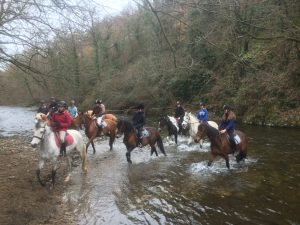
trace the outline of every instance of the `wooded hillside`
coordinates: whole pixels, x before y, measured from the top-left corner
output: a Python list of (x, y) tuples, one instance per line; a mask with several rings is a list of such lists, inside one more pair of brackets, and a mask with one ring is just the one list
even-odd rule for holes
[(63, 30), (38, 46), (44, 51), (37, 54), (37, 48), (28, 47), (22, 56), (16, 59), (29, 67), (16, 68), (16, 63), (10, 63), (0, 75), (1, 87), (1, 96), (0, 104), (32, 104), (52, 96), (65, 100), (76, 99), (82, 110), (90, 108), (96, 99), (101, 98), (109, 109), (128, 109), (140, 102), (145, 103), (148, 113), (170, 113), (169, 107), (173, 107), (176, 100), (182, 100), (186, 108), (195, 111), (200, 100), (206, 102), (210, 112), (220, 116), (222, 105), (227, 104), (234, 106), (239, 118), (247, 123), (264, 124), (283, 126), (287, 125), (300, 126), (300, 0), (251, 0), (188, 0), (184, 1), (174, 0), (136, 1), (136, 7), (126, 9), (120, 15), (110, 18), (99, 19), (95, 11), (87, 9), (83, 26), (62, 25)]

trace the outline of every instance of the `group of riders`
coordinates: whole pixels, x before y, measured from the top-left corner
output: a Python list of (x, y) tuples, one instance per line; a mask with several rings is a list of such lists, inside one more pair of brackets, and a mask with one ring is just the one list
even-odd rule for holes
[[(223, 107), (224, 113), (223, 113), (221, 122), (218, 127), (221, 134), (227, 132), (232, 150), (235, 151), (236, 149), (236, 143), (234, 138), (235, 134), (235, 128), (236, 116), (233, 110), (233, 108), (228, 105), (224, 105)], [(201, 123), (206, 123), (208, 120), (208, 111), (205, 104), (202, 102), (199, 103), (200, 108), (197, 112), (195, 116), (199, 121)], [(181, 105), (180, 101), (177, 101), (176, 104), (175, 113), (174, 115), (176, 119), (179, 126), (179, 131), (183, 129), (181, 125), (185, 114), (185, 110), (184, 109)]]
[[(46, 114), (50, 120), (50, 124), (54, 131), (57, 132), (61, 142), (61, 150), (60, 155), (66, 155), (66, 148), (65, 139), (67, 130), (71, 125), (72, 118), (76, 118), (78, 115), (78, 111), (74, 100), (71, 100), (68, 108), (66, 101), (57, 101), (53, 96), (48, 106), (43, 100), (37, 112)], [(231, 146), (233, 152), (236, 148), (236, 144), (234, 138), (236, 116), (232, 108), (228, 104), (223, 106), (224, 113), (223, 113), (221, 122), (219, 125), (219, 130), (221, 134), (227, 132)], [(142, 131), (145, 124), (145, 120), (144, 105), (140, 104), (135, 108), (136, 110), (133, 116), (132, 121), (133, 126), (136, 130), (139, 142), (142, 136)], [(177, 121), (179, 129), (179, 133), (183, 131), (182, 124), (185, 114), (185, 111), (179, 100), (178, 102), (177, 100), (175, 109), (174, 116)], [(204, 123), (208, 121), (208, 111), (204, 103), (200, 102), (199, 104), (200, 108), (195, 115), (200, 123)], [(93, 105), (92, 117), (97, 118), (101, 117), (105, 112), (105, 106), (101, 100), (97, 99), (94, 106)]]

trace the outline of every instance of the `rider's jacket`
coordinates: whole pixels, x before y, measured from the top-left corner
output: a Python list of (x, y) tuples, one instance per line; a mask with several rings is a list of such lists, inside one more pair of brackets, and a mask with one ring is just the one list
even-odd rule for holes
[(202, 109), (201, 109), (197, 112), (196, 116), (199, 121), (203, 122), (207, 122), (208, 118), (208, 110), (204, 108)]
[(145, 124), (145, 117), (144, 112), (140, 111), (139, 112), (135, 112), (135, 113), (132, 120), (133, 124), (133, 127), (137, 129), (138, 129), (142, 128)]
[(222, 117), (222, 120), (219, 126), (219, 130), (226, 129), (226, 131), (230, 134), (234, 133), (235, 127), (236, 117), (234, 113), (235, 112), (230, 111), (228, 114), (224, 114)]
[(71, 117), (75, 118), (76, 117), (78, 112), (77, 111), (77, 107), (75, 106), (69, 106), (68, 109), (69, 114), (70, 112)]
[(94, 107), (93, 110), (93, 115), (96, 115), (94, 116), (99, 117), (103, 114), (101, 105), (97, 103)]
[(50, 120), (50, 124), (52, 127), (54, 131), (65, 131), (70, 127), (71, 123), (71, 117), (68, 111), (64, 110), (66, 111), (60, 112), (55, 112), (52, 116)]
[(177, 108), (176, 106), (175, 113), (175, 118), (180, 118), (178, 117), (183, 118), (185, 113), (183, 107), (182, 106), (178, 106)]

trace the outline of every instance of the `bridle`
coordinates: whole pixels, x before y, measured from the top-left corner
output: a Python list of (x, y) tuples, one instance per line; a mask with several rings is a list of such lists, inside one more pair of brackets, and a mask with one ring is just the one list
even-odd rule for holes
[(40, 128), (44, 130), (40, 133), (43, 135), (39, 136), (34, 135), (33, 138), (36, 138), (40, 140), (43, 140), (45, 135), (46, 129), (46, 123), (44, 126), (40, 126), (42, 127)]

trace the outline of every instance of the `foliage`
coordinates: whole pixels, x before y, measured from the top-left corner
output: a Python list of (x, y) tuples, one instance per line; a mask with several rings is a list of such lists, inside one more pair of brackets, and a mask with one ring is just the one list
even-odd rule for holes
[[(8, 84), (5, 88), (7, 93), (18, 87), (26, 92), (20, 98), (29, 104), (51, 95), (68, 100), (75, 97), (84, 109), (90, 108), (97, 97), (103, 99), (109, 109), (130, 109), (138, 102), (144, 102), (147, 108), (156, 112), (171, 107), (178, 98), (189, 104), (201, 100), (207, 102), (212, 111), (216, 111), (225, 103), (234, 105), (239, 116), (243, 121), (263, 124), (278, 120), (275, 115), (286, 116), (285, 111), (292, 115), (299, 111), (300, 57), (300, 23), (299, 10), (300, 2), (296, 0), (274, 1), (246, 0), (236, 1), (232, 0), (220, 1), (205, 0), (187, 1), (175, 1), (161, 0), (159, 1), (141, 1), (137, 8), (127, 10), (112, 18), (98, 18), (96, 9), (87, 10), (83, 27), (62, 24), (63, 30), (42, 45), (45, 55), (38, 57), (31, 57), (36, 51), (30, 48), (18, 59), (43, 73), (36, 73), (31, 70), (16, 71), (12, 66), (8, 67), (4, 74), (19, 78), (23, 81), (4, 79), (0, 80)], [(290, 123), (280, 118), (280, 125)], [(292, 124), (300, 124), (299, 120)]]

